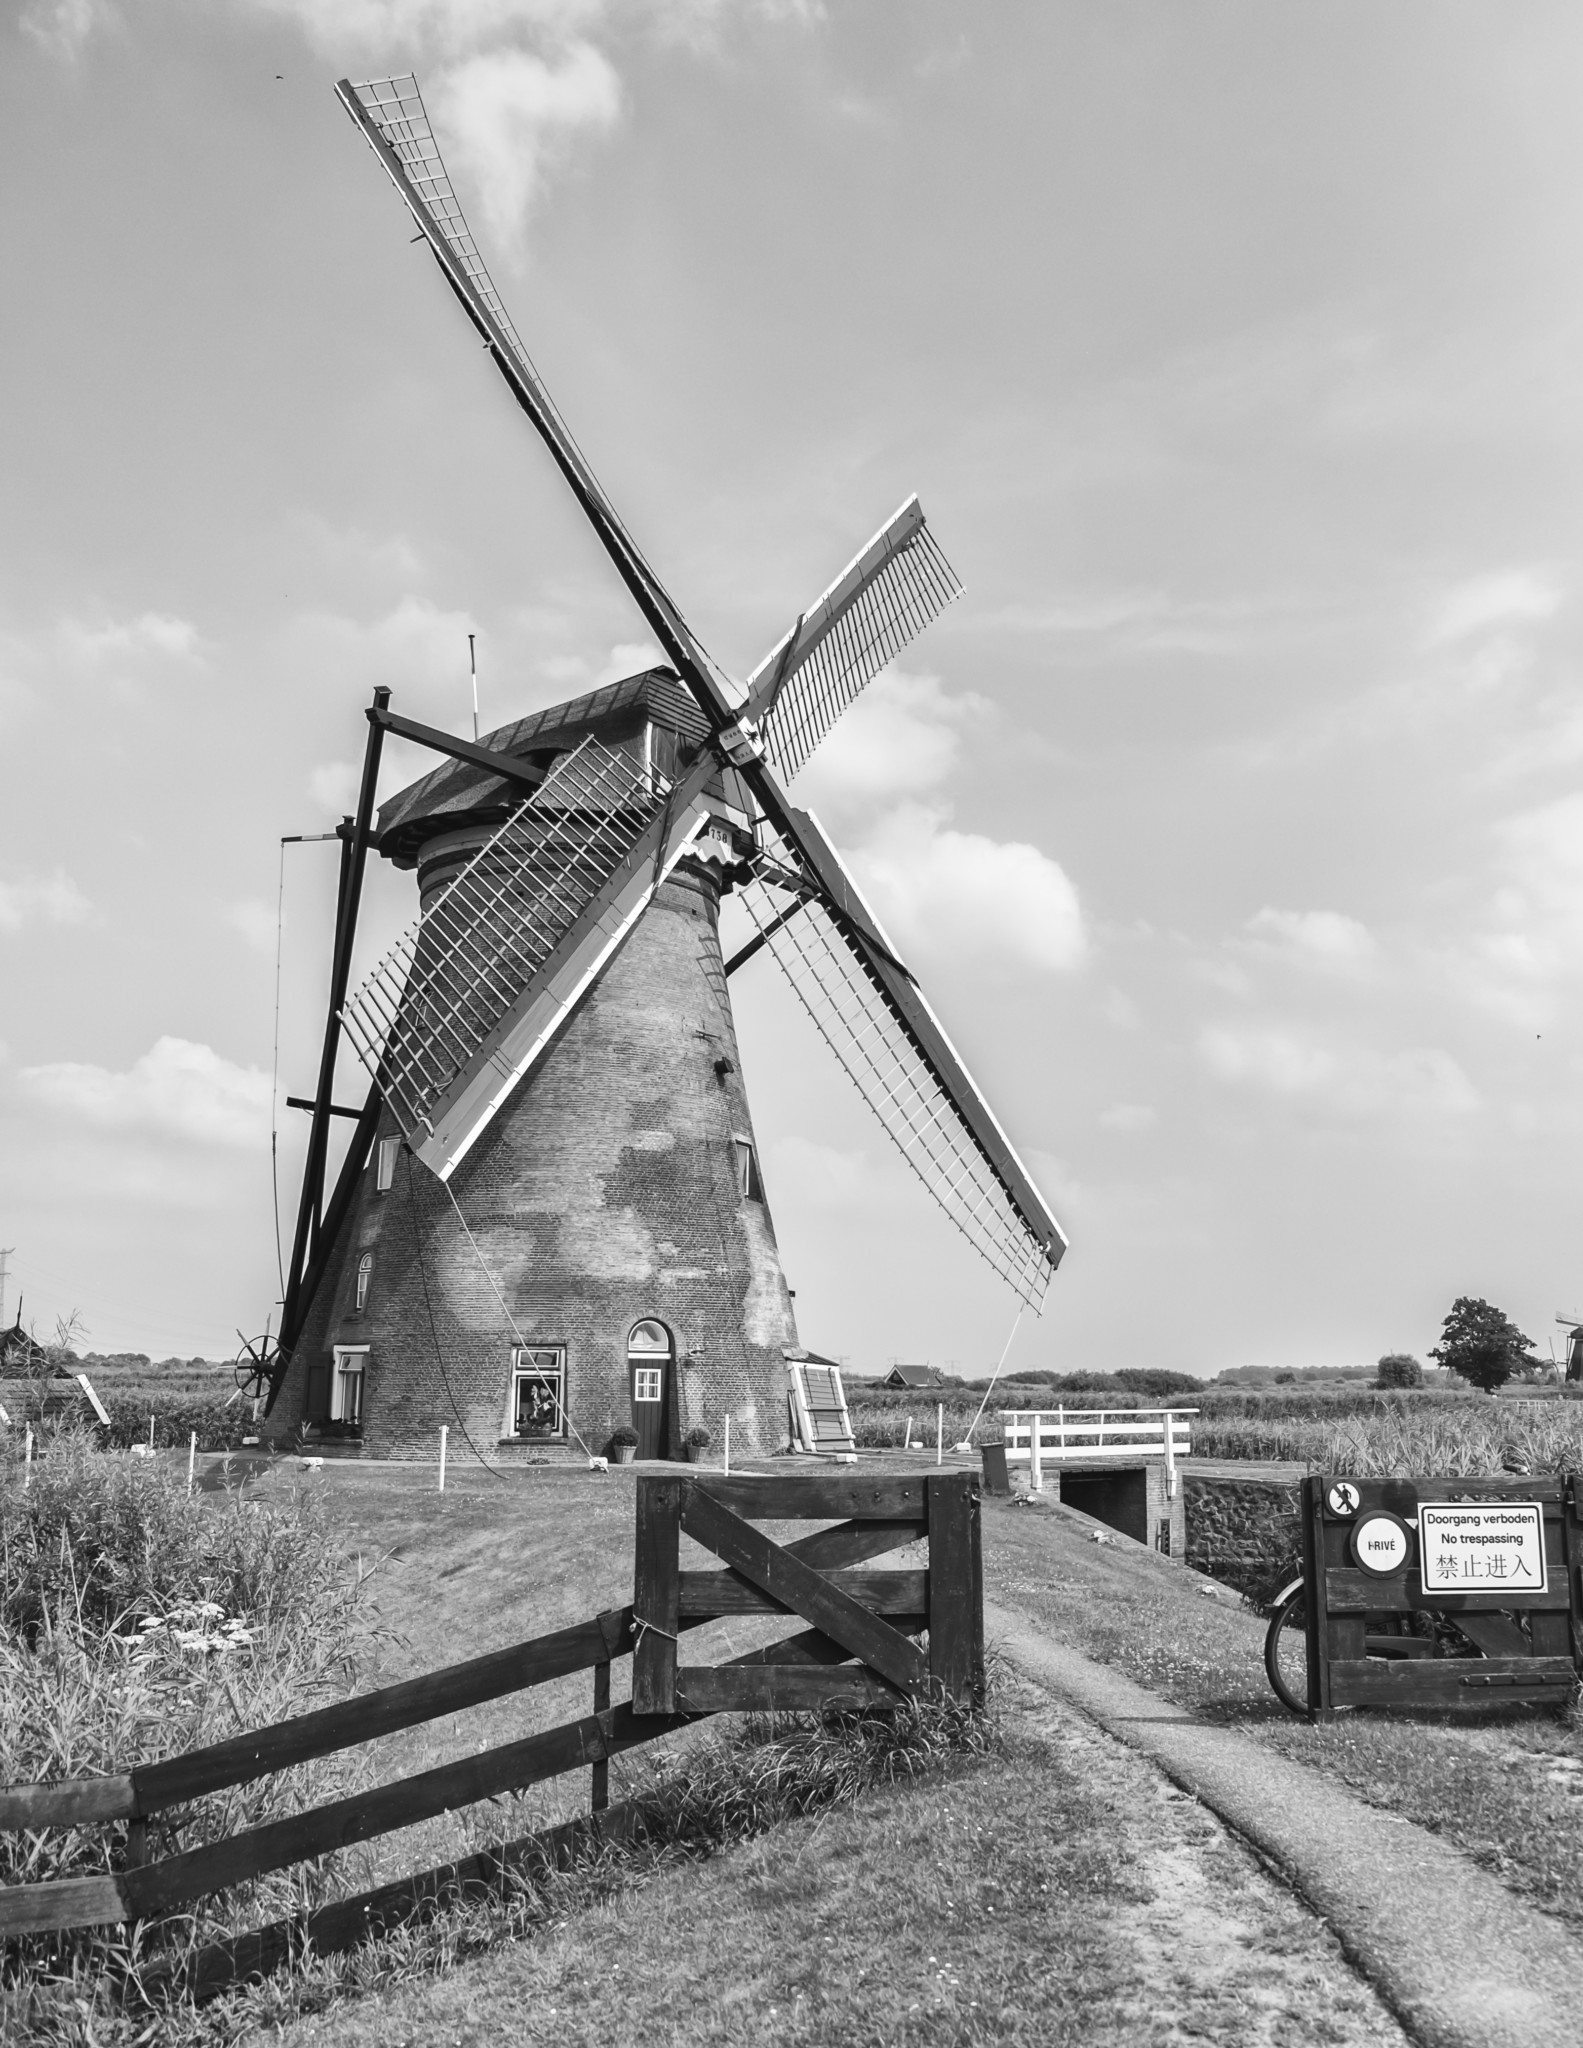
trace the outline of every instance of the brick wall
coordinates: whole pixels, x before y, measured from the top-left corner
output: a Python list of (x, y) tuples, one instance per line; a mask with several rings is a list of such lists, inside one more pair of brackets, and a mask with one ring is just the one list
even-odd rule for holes
[[(477, 1246), (470, 1245), (445, 1186), (402, 1151), (391, 1191), (374, 1191), (377, 1144), (267, 1430), (281, 1440), (306, 1420), (309, 1370), (337, 1343), (368, 1345), (362, 1443), (369, 1455), (433, 1455), (441, 1422), (450, 1425), (450, 1455), (515, 1461), (539, 1449), (501, 1441), (507, 1416), (513, 1331), (491, 1277), (526, 1343), (566, 1345), (571, 1422), (595, 1453), (631, 1415), (626, 1342), (635, 1321), (654, 1317), (672, 1333), (676, 1357), (668, 1427), (673, 1456), (688, 1428), (701, 1423), (718, 1440), (729, 1412), (734, 1450), (768, 1452), (786, 1443), (784, 1348), (798, 1342), (768, 1205), (739, 1194), (734, 1138), (754, 1138), (717, 935), (718, 870), (689, 860), (664, 884), (628, 942), (452, 1176), (450, 1186)], [(364, 1252), (374, 1255), (368, 1303), (354, 1312), (355, 1269)]]
[(1186, 1562), (1257, 1600), (1265, 1600), (1302, 1570), (1301, 1521), (1297, 1486), (1275, 1480), (1248, 1480), (1184, 1474), (1183, 1482), (1186, 1504)]

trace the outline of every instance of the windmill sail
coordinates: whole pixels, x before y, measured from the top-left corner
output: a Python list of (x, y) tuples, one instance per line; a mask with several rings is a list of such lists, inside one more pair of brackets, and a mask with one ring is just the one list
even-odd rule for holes
[(633, 926), (657, 888), (707, 822), (698, 767), (673, 787), (634, 760), (588, 739), (559, 763), (541, 788), (516, 811), (372, 971), (343, 1009), (344, 1027), (421, 1162), (446, 1179), (539, 1056), (563, 1019)]
[[(886, 1131), (946, 1215), (1019, 1296), (1037, 1308), (1066, 1246), (1065, 1236), (923, 997), (899, 961), (850, 878), (847, 887), (874, 932), (872, 939), (833, 912), (823, 895), (798, 892), (796, 873), (772, 859), (740, 894), (764, 948), (772, 954), (813, 1023)], [(908, 996), (900, 1003), (887, 983), (899, 968)], [(875, 972), (881, 957), (891, 966), (890, 978)]]
[(872, 679), (961, 592), (960, 582), (927, 528), (919, 501), (911, 497), (765, 658), (749, 680), (748, 714), (761, 720), (762, 737), (771, 760), (788, 779), (795, 776), (830, 728)]

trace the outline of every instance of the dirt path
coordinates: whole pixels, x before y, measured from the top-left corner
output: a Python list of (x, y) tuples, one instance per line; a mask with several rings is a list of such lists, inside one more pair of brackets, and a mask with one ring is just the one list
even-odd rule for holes
[(1329, 1779), (1233, 1729), (1212, 1725), (1032, 1627), (1023, 1615), (987, 1602), (986, 1621), (991, 1640), (1024, 1673), (1144, 1757), (1208, 1807), (1274, 1865), (1338, 1937), (1351, 1958), (1425, 2048), (1540, 2048), (1572, 2041), (1576, 2031), (1575, 1986), (1583, 1966), (1583, 1949), (1556, 1921), (1523, 1905), (1511, 1892), (1438, 1837), (1402, 1818), (1367, 1805)]

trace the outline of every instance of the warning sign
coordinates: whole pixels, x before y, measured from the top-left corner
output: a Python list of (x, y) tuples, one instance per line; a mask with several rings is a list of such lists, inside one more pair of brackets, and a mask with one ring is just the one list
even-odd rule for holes
[(1425, 1593), (1545, 1592), (1548, 1586), (1541, 1506), (1537, 1503), (1492, 1501), (1419, 1505), (1419, 1537), (1422, 1585)]

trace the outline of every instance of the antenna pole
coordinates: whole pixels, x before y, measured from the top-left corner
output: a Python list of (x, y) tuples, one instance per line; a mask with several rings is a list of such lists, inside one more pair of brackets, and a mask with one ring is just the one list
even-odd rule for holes
[(5, 1290), (9, 1259), (14, 1253), (15, 1247), (11, 1248), (0, 1248), (0, 1328), (4, 1327), (4, 1310)]
[(473, 723), (473, 738), (476, 745), (479, 740), (479, 707), (477, 683), (475, 648), (475, 634), (470, 631), (468, 635), (472, 697)]

